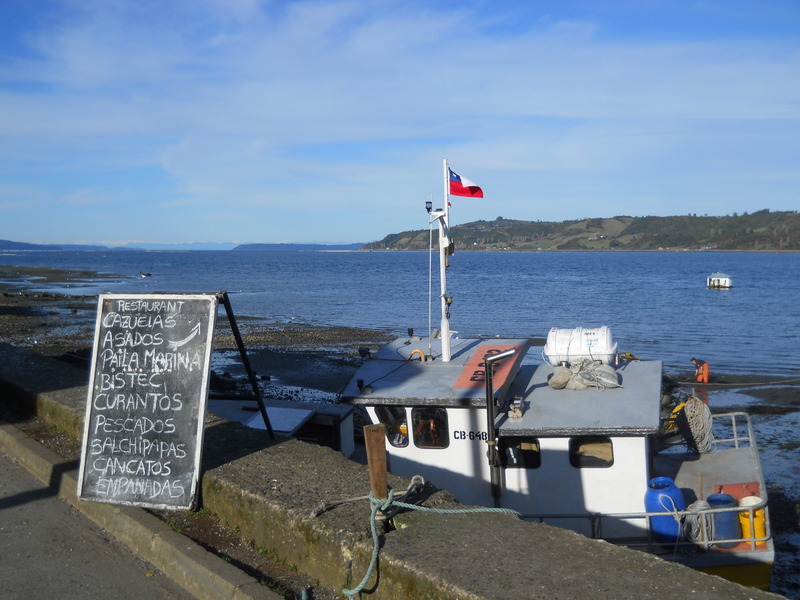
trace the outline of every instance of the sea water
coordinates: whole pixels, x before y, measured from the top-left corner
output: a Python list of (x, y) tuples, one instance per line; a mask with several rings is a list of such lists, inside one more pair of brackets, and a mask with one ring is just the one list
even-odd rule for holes
[[(610, 327), (621, 352), (631, 352), (644, 359), (662, 359), (668, 371), (681, 374), (694, 370), (688, 359), (694, 356), (710, 361), (713, 373), (800, 377), (797, 334), (800, 329), (800, 254), (669, 252), (461, 252), (450, 258), (447, 294), (453, 297), (450, 326), (461, 336), (545, 337), (551, 327)], [(31, 285), (36, 289), (74, 294), (228, 291), (235, 315), (256, 317), (269, 321), (376, 328), (403, 335), (410, 326), (420, 334), (439, 326), (438, 257), (425, 252), (129, 252), (58, 252), (0, 252), (0, 264), (86, 270), (119, 275), (99, 282), (90, 278), (71, 287)], [(799, 414), (753, 414), (767, 483), (780, 488), (790, 501), (796, 501), (797, 477), (795, 443)], [(772, 591), (800, 599), (795, 551), (781, 549), (776, 556)], [(725, 389), (709, 392), (709, 402), (718, 408), (737, 408), (762, 401)], [(718, 270), (733, 277), (734, 289), (708, 290), (705, 277)], [(780, 548), (797, 547), (799, 536), (788, 529), (776, 538)]]
[[(715, 373), (800, 376), (800, 360), (797, 355), (800, 326), (800, 253), (640, 252), (460, 252), (449, 259), (447, 296), (452, 296), (450, 327), (458, 336), (545, 337), (552, 326), (564, 328), (609, 326), (621, 352), (630, 352), (643, 359), (662, 359), (668, 372), (691, 372), (690, 357), (706, 359)], [(257, 317), (272, 321), (373, 328), (404, 334), (411, 327), (420, 335), (440, 325), (438, 256), (423, 252), (396, 252), (94, 251), (0, 252), (0, 264), (89, 270), (121, 276), (99, 282), (89, 280), (69, 288), (55, 287), (50, 290), (75, 294), (228, 291), (235, 315)], [(733, 289), (708, 290), (705, 277), (718, 270), (733, 277)]]

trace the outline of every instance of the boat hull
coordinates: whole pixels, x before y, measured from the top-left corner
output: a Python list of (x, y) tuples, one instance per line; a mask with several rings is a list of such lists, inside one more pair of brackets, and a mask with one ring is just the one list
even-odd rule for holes
[[(699, 454), (679, 441), (668, 442), (663, 436), (666, 417), (662, 415), (663, 369), (660, 361), (632, 361), (616, 366), (619, 386), (564, 389), (550, 383), (557, 367), (538, 362), (539, 348), (526, 359), (528, 339), (453, 339), (451, 361), (440, 361), (436, 339), (400, 338), (366, 361), (342, 395), (344, 401), (364, 407), (373, 422), (385, 425), (390, 470), (399, 475), (420, 475), (469, 504), (507, 508), (518, 511), (522, 518), (572, 530), (587, 537), (600, 538), (753, 587), (768, 588), (774, 556), (765, 485), (749, 416), (744, 413), (707, 414), (691, 436), (714, 434), (713, 449)], [(647, 508), (645, 501), (647, 482), (658, 476), (672, 479), (686, 503)], [(681, 521), (672, 541), (665, 545), (652, 528), (652, 521), (664, 518)], [(709, 523), (739, 521), (748, 512), (754, 535), (709, 527)], [(712, 507), (702, 501), (723, 493), (738, 501), (758, 499), (757, 504)], [(515, 350), (489, 375), (491, 355)]]
[(726, 565), (703, 567), (693, 567), (697, 570), (708, 574), (715, 575), (727, 580), (746, 586), (765, 590), (769, 590), (773, 565), (770, 561), (769, 563), (758, 563), (731, 565)]

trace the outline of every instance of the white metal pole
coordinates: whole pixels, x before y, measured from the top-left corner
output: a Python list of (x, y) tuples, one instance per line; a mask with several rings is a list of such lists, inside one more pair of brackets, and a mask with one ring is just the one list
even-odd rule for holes
[(450, 331), (449, 324), (448, 308), (446, 300), (446, 278), (447, 252), (449, 244), (449, 177), (447, 159), (443, 159), (444, 207), (443, 206), (444, 214), (439, 223), (440, 279), (441, 285), (441, 325), (440, 330), (442, 350), (442, 361), (449, 362), (451, 358)]
[[(432, 279), (432, 265), (433, 261), (432, 244), (433, 235), (432, 234), (432, 221), (429, 220), (429, 253), (428, 292), (428, 340), (429, 344), (428, 351), (428, 356), (432, 358), (433, 357), (432, 346), (432, 287), (433, 286)], [(431, 202), (433, 199), (431, 195)]]

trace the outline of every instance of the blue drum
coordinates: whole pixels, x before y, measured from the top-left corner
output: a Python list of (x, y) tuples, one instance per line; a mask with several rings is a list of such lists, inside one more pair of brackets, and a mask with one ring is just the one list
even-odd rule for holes
[[(647, 512), (673, 512), (685, 510), (686, 506), (685, 500), (681, 491), (670, 477), (655, 477), (648, 482), (648, 489), (645, 496), (645, 507)], [(660, 542), (675, 542), (681, 537), (681, 518), (671, 515), (659, 516), (650, 517), (650, 530), (655, 541)]]
[[(741, 538), (741, 526), (737, 511), (732, 511), (713, 514), (714, 529), (713, 540), (734, 539)], [(738, 501), (729, 494), (721, 493), (709, 495), (707, 501), (712, 509), (732, 507), (738, 506)], [(730, 548), (736, 546), (740, 542), (725, 542), (716, 545), (722, 548)]]

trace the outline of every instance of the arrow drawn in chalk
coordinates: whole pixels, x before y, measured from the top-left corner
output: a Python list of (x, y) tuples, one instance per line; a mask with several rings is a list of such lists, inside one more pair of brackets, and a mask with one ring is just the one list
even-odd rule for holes
[(189, 335), (181, 340), (175, 341), (168, 341), (169, 348), (172, 350), (176, 350), (186, 344), (194, 338), (200, 334), (200, 323), (197, 323), (192, 329)]

